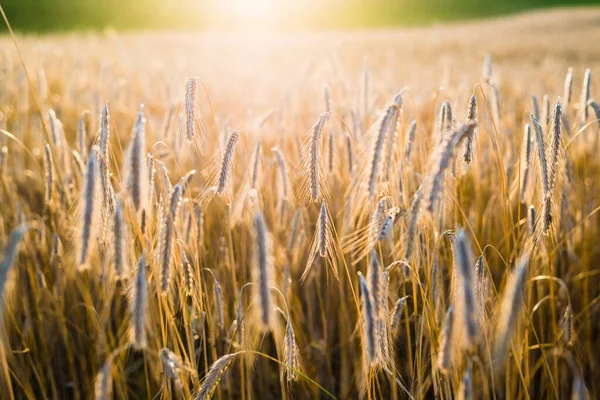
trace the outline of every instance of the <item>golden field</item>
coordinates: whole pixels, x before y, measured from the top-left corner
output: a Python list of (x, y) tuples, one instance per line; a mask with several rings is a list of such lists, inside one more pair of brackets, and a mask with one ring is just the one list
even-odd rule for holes
[(583, 8), (523, 14), (496, 20), (398, 30), (303, 33), (217, 33), (161, 32), (20, 36), (1, 38), (0, 70), (0, 240), (3, 253), (0, 275), (2, 300), (0, 397), (8, 399), (58, 399), (277, 398), (462, 399), (596, 398), (600, 393), (600, 268), (600, 190), (598, 78), (600, 71), (600, 9)]

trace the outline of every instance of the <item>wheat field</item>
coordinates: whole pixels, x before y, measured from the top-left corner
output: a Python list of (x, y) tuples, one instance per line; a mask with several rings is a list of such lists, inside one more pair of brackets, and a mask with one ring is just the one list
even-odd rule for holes
[(600, 394), (600, 252), (599, 121), (600, 25), (600, 9), (589, 8), (531, 13), (495, 20), (400, 30), (272, 34), (229, 34), (176, 32), (114, 33), (2, 37), (0, 69), (0, 243), (3, 253), (0, 269), (0, 391), (2, 399), (256, 399), (366, 398), (371, 399), (464, 399), (597, 398)]

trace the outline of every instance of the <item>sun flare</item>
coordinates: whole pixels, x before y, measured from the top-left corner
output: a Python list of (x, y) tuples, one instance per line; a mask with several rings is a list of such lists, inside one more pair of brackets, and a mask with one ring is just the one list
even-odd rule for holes
[(226, 0), (222, 1), (218, 1), (214, 11), (215, 13), (214, 19), (229, 26), (230, 25), (246, 29), (259, 29), (272, 27), (278, 24), (286, 9), (286, 2), (274, 0)]

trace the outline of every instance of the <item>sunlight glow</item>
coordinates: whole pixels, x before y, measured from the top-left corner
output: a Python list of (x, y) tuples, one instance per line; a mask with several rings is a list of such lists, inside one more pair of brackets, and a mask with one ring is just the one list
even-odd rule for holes
[(217, 15), (217, 20), (228, 25), (234, 25), (238, 28), (247, 29), (261, 29), (271, 27), (277, 25), (285, 10), (286, 1), (280, 0), (218, 0), (215, 11)]

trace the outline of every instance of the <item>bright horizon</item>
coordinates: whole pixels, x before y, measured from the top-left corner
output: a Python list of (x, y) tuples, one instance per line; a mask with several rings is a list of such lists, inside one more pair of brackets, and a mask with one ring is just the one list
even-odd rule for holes
[(492, 1), (470, 0), (355, 0), (342, 1), (336, 0), (313, 0), (309, 1), (289, 0), (167, 0), (3, 0), (2, 5), (13, 27), (19, 31), (33, 31), (37, 32), (58, 31), (100, 30), (111, 27), (119, 31), (164, 29), (242, 31), (274, 31), (370, 28), (423, 25), (448, 21), (460, 21), (498, 16), (545, 8), (568, 6), (600, 4), (600, 0), (500, 0)]

